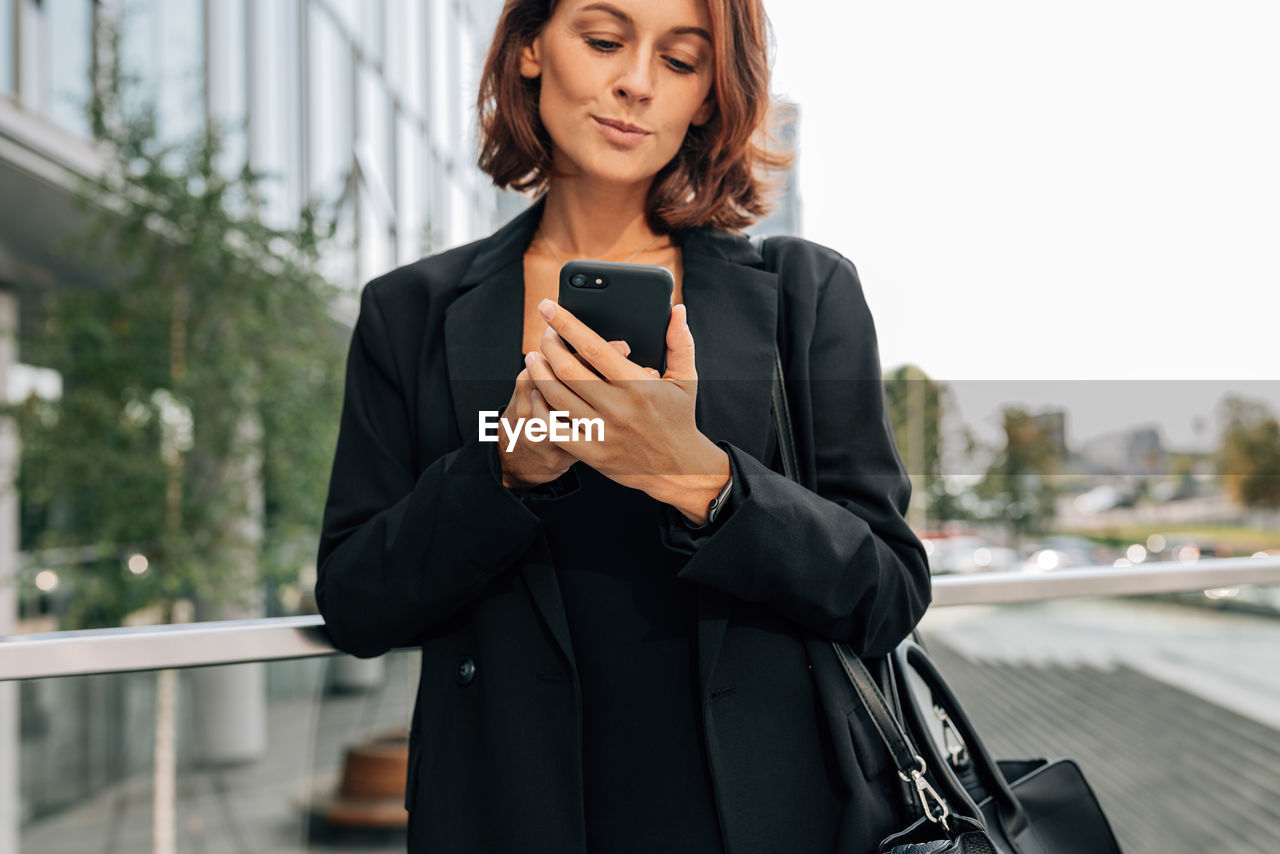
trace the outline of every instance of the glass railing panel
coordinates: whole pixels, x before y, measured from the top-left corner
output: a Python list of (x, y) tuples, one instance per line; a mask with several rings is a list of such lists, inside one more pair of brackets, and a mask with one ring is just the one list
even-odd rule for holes
[[(403, 852), (405, 843), (404, 779), (408, 753), (407, 741), (420, 653), (402, 650), (371, 661), (336, 656), (158, 672), (153, 671), (31, 680), (9, 684), (17, 688), (19, 826), (17, 836), (21, 854), (153, 851), (156, 827), (171, 827), (177, 852)], [(172, 788), (172, 809), (157, 810), (156, 792)], [(168, 755), (174, 771), (156, 775), (157, 764), (165, 769)]]
[(996, 758), (1071, 757), (1077, 760), (1106, 810), (1126, 854), (1271, 851), (1280, 827), (1280, 675), (1275, 663), (1280, 644), (1280, 618), (1229, 608), (1200, 594), (1174, 601), (1167, 597), (1061, 600), (1017, 605), (960, 607), (931, 610), (921, 624), (923, 640)]

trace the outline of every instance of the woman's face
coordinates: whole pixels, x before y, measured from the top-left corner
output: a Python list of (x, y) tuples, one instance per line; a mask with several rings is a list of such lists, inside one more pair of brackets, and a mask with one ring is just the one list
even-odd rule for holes
[(525, 78), (541, 77), (540, 116), (552, 139), (554, 172), (620, 185), (646, 184), (677, 154), (689, 126), (703, 124), (713, 115), (710, 23), (705, 0), (560, 0), (551, 18), (521, 56), (520, 71)]

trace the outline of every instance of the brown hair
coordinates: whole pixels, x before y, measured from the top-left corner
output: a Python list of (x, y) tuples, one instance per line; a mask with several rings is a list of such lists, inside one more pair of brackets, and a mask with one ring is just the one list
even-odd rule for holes
[[(679, 152), (654, 177), (645, 207), (650, 228), (659, 233), (706, 225), (737, 233), (768, 212), (767, 192), (773, 187), (760, 173), (790, 166), (792, 154), (773, 146), (766, 124), (773, 119), (768, 87), (766, 18), (761, 0), (707, 0), (714, 50), (712, 96), (716, 104), (712, 117), (702, 126), (690, 126)], [(538, 114), (539, 79), (524, 79), (519, 72), (520, 51), (531, 43), (553, 13), (557, 0), (506, 0), (485, 63), (477, 100), (480, 143), (479, 165), (499, 187), (544, 194), (551, 178), (551, 140)]]

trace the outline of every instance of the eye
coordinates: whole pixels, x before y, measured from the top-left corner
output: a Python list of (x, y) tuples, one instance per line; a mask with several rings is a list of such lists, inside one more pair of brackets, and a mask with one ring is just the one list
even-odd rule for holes
[(696, 71), (695, 67), (671, 57), (666, 57), (667, 60), (671, 68), (675, 71), (682, 74), (690, 74)]
[(603, 53), (611, 52), (621, 46), (620, 43), (607, 40), (587, 37), (585, 40), (588, 45), (597, 50)]

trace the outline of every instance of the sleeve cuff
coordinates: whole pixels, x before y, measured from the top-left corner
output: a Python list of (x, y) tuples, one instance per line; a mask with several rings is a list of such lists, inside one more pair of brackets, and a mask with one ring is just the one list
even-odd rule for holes
[(495, 443), (489, 457), (491, 475), (502, 488), (526, 504), (563, 498), (577, 491), (580, 485), (577, 473), (578, 463), (574, 463), (566, 472), (554, 479), (526, 489), (509, 489), (502, 484), (502, 473), (497, 444)]
[(580, 485), (576, 467), (580, 464), (575, 462), (567, 471), (553, 480), (542, 483), (530, 488), (511, 490), (519, 499), (527, 504), (558, 499), (572, 494), (578, 490)]
[(664, 503), (661, 508), (660, 529), (663, 543), (667, 548), (686, 554), (692, 554), (723, 525), (743, 498), (744, 480), (732, 453), (723, 441), (718, 444), (729, 456), (731, 487), (727, 499), (721, 506), (714, 521), (709, 521), (695, 527), (677, 508)]

